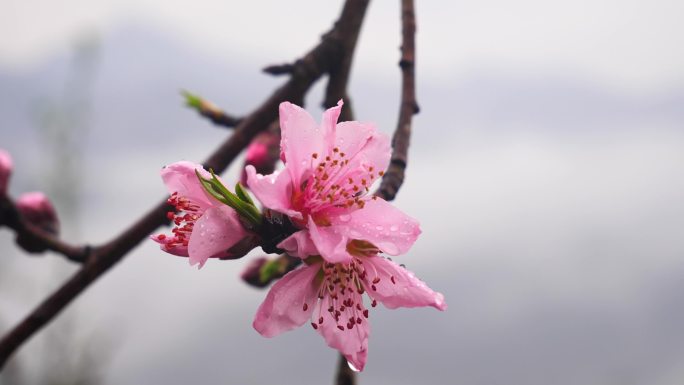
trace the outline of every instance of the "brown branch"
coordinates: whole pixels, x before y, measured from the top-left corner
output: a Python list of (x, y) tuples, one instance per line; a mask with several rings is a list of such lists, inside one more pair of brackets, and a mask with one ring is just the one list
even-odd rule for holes
[(294, 69), (294, 65), (289, 63), (284, 63), (286, 64), (272, 65), (268, 66), (262, 69), (263, 72), (275, 76), (291, 74), (292, 73)]
[(340, 353), (338, 362), (337, 373), (335, 377), (335, 385), (356, 385), (356, 372), (352, 371), (347, 362), (346, 358)]
[(344, 41), (342, 59), (338, 62), (334, 64), (330, 71), (323, 104), (323, 108), (329, 108), (335, 106), (340, 99), (344, 99), (345, 105), (341, 112), (340, 121), (352, 121), (354, 116), (352, 106), (347, 93), (347, 87), (353, 59), (354, 53), (360, 30), (360, 26), (361, 20), (358, 25), (354, 26), (355, 33), (348, 39)]
[(413, 0), (402, 0), (402, 34), (401, 57), (399, 64), (402, 74), (402, 92), (398, 123), (392, 139), (393, 150), (390, 165), (383, 178), (380, 186), (376, 194), (386, 200), (393, 200), (404, 180), (408, 157), (408, 149), (410, 142), (413, 115), (419, 112), (415, 94), (415, 35), (416, 25)]
[[(301, 100), (312, 84), (339, 60), (345, 40), (356, 34), (364, 17), (369, 0), (346, 0), (340, 17), (330, 33), (326, 34), (320, 43), (297, 62), (289, 80), (279, 88), (260, 106), (241, 121), (232, 136), (221, 145), (203, 164), (221, 173), (260, 131), (266, 128), (276, 118), (279, 103), (286, 100), (294, 101)], [(79, 294), (160, 226), (167, 223), (166, 212), (170, 209), (165, 200), (154, 207), (134, 224), (108, 243), (94, 248), (81, 268), (62, 286), (47, 298), (30, 314), (0, 340), (0, 369), (14, 351), (58, 314)]]
[(18, 246), (30, 253), (39, 253), (50, 250), (62, 255), (69, 260), (81, 263), (86, 259), (90, 251), (90, 246), (78, 246), (69, 244), (59, 239), (56, 235), (44, 230), (39, 227), (32, 224), (23, 217), (12, 200), (5, 195), (0, 198), (0, 225), (4, 225), (15, 231)]

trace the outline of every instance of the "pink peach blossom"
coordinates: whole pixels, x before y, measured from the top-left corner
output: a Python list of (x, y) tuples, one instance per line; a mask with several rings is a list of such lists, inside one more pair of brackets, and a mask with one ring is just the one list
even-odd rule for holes
[(160, 234), (150, 237), (155, 241), (159, 243), (162, 250), (174, 255), (189, 257), (190, 265), (198, 264), (198, 268), (202, 267), (209, 258), (229, 258), (237, 255), (228, 250), (250, 235), (243, 227), (235, 210), (211, 197), (202, 187), (196, 174), (196, 170), (206, 178), (210, 178), (210, 174), (203, 169), (201, 165), (183, 161), (169, 165), (162, 169), (161, 176), (171, 196), (167, 202), (176, 208), (176, 212), (169, 212), (168, 216), (175, 226), (170, 235)]
[[(387, 308), (431, 306), (440, 310), (446, 310), (447, 306), (441, 293), (434, 292), (408, 270), (376, 254), (366, 254), (357, 247), (355, 254), (348, 263), (333, 264), (320, 260), (290, 272), (274, 285), (257, 311), (253, 324), (254, 328), (265, 337), (272, 337), (300, 326), (309, 320), (312, 326), (325, 340), (329, 346), (340, 351), (350, 363), (359, 370), (363, 370), (367, 356), (368, 340), (370, 332), (369, 311), (364, 303), (362, 294), (367, 293), (371, 300), (371, 307), (375, 307), (378, 301), (382, 302)], [(357, 246), (364, 246), (361, 242)]]
[(329, 346), (341, 352), (352, 366), (361, 371), (365, 366), (369, 333), (368, 312), (361, 294), (368, 293), (373, 307), (379, 301), (389, 308), (431, 306), (441, 310), (447, 309), (443, 295), (433, 291), (410, 272), (378, 255), (382, 252), (393, 255), (403, 254), (412, 246), (420, 233), (419, 223), (382, 199), (366, 195), (374, 181), (384, 174), (390, 159), (389, 137), (376, 131), (373, 125), (357, 122), (337, 122), (342, 105), (341, 100), (336, 107), (327, 110), (319, 126), (304, 109), (287, 102), (280, 104), (281, 158), (285, 163), (285, 169), (266, 176), (259, 175), (251, 165), (246, 168), (249, 187), (265, 207), (287, 215), (298, 230), (276, 246), (304, 260), (306, 266), (292, 271), (274, 285), (257, 311), (253, 325), (258, 332), (269, 338), (299, 326), (311, 319), (311, 326), (321, 334)]
[(13, 167), (13, 163), (12, 159), (10, 155), (6, 150), (0, 149), (0, 195), (6, 195), (8, 186)]
[(410, 248), (421, 232), (417, 221), (380, 198), (367, 195), (371, 185), (383, 174), (389, 164), (390, 154), (390, 139), (371, 124), (353, 121), (336, 123), (343, 104), (340, 100), (337, 106), (325, 111), (322, 122), (319, 126), (305, 110), (293, 104), (286, 102), (280, 104), (281, 158), (285, 163), (285, 169), (266, 176), (258, 175), (254, 166), (247, 166), (248, 186), (265, 207), (287, 215), (300, 230), (278, 244), (279, 248), (302, 258), (312, 255), (320, 255), (327, 261), (333, 263), (349, 263), (353, 258), (347, 250), (347, 244), (354, 240), (366, 241), (385, 253), (392, 255), (403, 254)]

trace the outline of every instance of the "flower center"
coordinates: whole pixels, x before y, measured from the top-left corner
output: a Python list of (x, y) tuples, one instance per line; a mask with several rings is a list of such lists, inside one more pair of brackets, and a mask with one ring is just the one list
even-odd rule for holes
[[(318, 307), (311, 316), (314, 322), (310, 323), (314, 329), (318, 329), (319, 325), (323, 324), (325, 317), (322, 316), (327, 312), (336, 323), (336, 327), (341, 331), (350, 330), (366, 321), (369, 316), (369, 310), (364, 306), (362, 295), (365, 291), (363, 281), (368, 273), (359, 257), (354, 259), (348, 264), (342, 264), (322, 263), (323, 280), (318, 292)], [(376, 276), (373, 281), (373, 290), (375, 290), (375, 284), (381, 280), (374, 271)], [(374, 307), (378, 304), (374, 299), (370, 305)], [(309, 308), (306, 302), (303, 307), (304, 312)], [(327, 297), (328, 301), (324, 301)]]
[[(172, 230), (173, 238), (166, 245), (170, 247), (179, 246), (187, 246), (188, 244), (190, 235), (194, 226), (195, 221), (199, 218), (199, 206), (193, 203), (186, 198), (181, 196), (175, 191), (166, 202), (175, 207), (176, 211), (171, 211), (167, 212), (167, 218), (173, 222), (175, 226)], [(164, 239), (161, 234), (159, 239)]]
[(364, 208), (365, 202), (361, 197), (370, 190), (368, 189), (376, 179), (384, 174), (383, 170), (375, 173), (375, 166), (363, 164), (350, 166), (350, 159), (336, 146), (324, 159), (316, 153), (311, 154), (311, 164), (312, 174), (300, 185), (300, 192), (295, 192), (295, 203), (309, 213), (315, 213), (325, 208), (333, 207), (349, 209), (353, 207)]

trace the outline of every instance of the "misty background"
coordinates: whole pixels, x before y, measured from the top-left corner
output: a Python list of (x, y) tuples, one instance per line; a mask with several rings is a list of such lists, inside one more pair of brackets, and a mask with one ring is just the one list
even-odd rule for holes
[[(675, 385), (684, 382), (684, 115), (684, 3), (676, 1), (587, 1), (564, 2), (487, 0), (475, 2), (417, 2), (417, 93), (421, 111), (415, 118), (407, 177), (395, 205), (421, 221), (423, 233), (409, 254), (396, 258), (446, 298), (449, 310), (373, 308), (368, 363), (359, 384)], [(182, 105), (179, 89), (189, 89), (235, 115), (245, 115), (285, 80), (260, 74), (263, 66), (294, 60), (315, 45), (339, 14), (342, 2), (215, 1), (8, 0), (0, 4), (0, 146), (11, 153), (16, 163), (9, 190), (14, 198), (27, 191), (44, 190), (54, 199), (66, 241), (100, 243), (118, 233), (166, 194), (158, 172), (163, 165), (180, 160), (200, 161), (231, 133), (210, 123)], [(239, 261), (210, 261), (199, 271), (147, 241), (116, 265), (16, 354), (0, 377), (0, 384), (63, 383), (139, 384), (160, 383), (310, 384), (331, 383), (338, 355), (306, 326), (270, 340), (252, 330), (251, 320), (265, 293), (240, 282), (239, 273), (258, 251)], [(382, 131), (392, 133), (398, 116), (400, 30), (398, 1), (372, 1), (359, 38), (349, 89), (357, 120), (375, 122)], [(16, 249), (11, 232), (0, 228), (0, 331), (6, 332), (79, 267), (53, 254), (29, 256)], [(306, 108), (320, 118), (324, 80), (306, 98)], [(238, 177), (241, 159), (225, 175), (228, 181)]]

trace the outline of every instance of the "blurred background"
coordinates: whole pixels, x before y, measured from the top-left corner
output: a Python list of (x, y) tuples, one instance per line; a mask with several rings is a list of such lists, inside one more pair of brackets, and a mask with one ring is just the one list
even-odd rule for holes
[[(360, 376), (360, 384), (675, 385), (684, 382), (684, 46), (683, 1), (581, 0), (570, 2), (484, 0), (445, 2), (417, 1), (417, 89), (421, 112), (415, 119), (407, 178), (395, 204), (422, 222), (423, 234), (409, 254), (396, 258), (448, 299), (449, 308), (444, 314), (431, 309), (397, 310), (373, 309), (368, 367)], [(10, 194), (39, 190), (49, 193), (60, 215), (65, 240), (98, 243), (118, 233), (166, 193), (158, 175), (161, 166), (181, 159), (200, 161), (229, 134), (183, 106), (179, 89), (189, 89), (237, 116), (247, 113), (284, 80), (260, 74), (262, 66), (294, 60), (315, 45), (339, 14), (342, 1), (283, 1), (41, 0), (4, 0), (0, 5), (0, 143), (16, 160)], [(270, 340), (260, 337), (251, 327), (252, 316), (266, 293), (241, 283), (239, 273), (250, 260), (210, 261), (200, 272), (148, 241), (123, 260), (18, 352), (0, 377), (1, 384), (184, 384), (188, 383), (283, 384), (331, 383), (338, 356), (307, 326)], [(358, 120), (376, 122), (382, 131), (392, 133), (398, 115), (400, 22), (398, 1), (375, 1), (370, 4), (355, 56), (350, 91)], [(57, 255), (28, 256), (15, 249), (12, 232), (0, 228), (0, 330), (5, 333), (78, 268)], [(324, 81), (307, 98), (307, 109), (319, 117)], [(238, 177), (240, 161), (225, 175), (228, 181)]]

